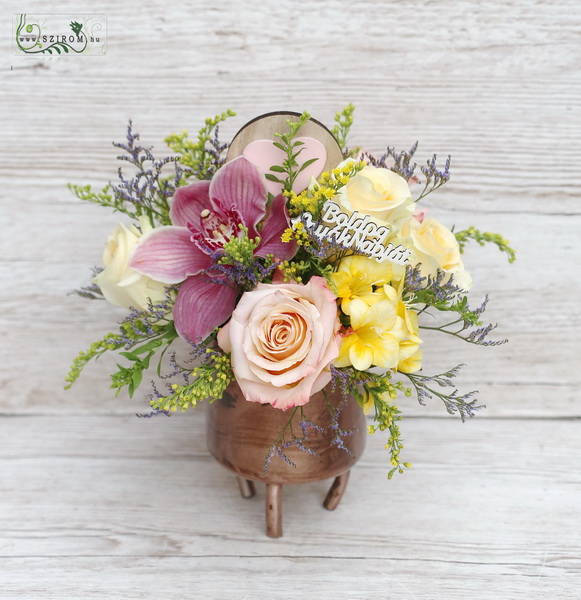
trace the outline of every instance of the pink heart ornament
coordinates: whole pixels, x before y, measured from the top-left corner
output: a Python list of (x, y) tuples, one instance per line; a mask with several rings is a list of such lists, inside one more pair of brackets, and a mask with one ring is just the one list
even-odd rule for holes
[[(294, 140), (302, 142), (301, 151), (297, 159), (300, 168), (305, 162), (314, 158), (317, 160), (305, 168), (296, 178), (293, 185), (293, 191), (298, 194), (308, 186), (312, 177), (318, 177), (323, 171), (327, 158), (327, 152), (325, 146), (316, 139), (308, 137), (299, 137)], [(273, 140), (259, 139), (248, 144), (241, 153), (264, 173), (271, 173), (280, 178), (281, 174), (270, 171), (270, 166), (281, 165), (286, 156), (285, 152), (275, 146)], [(276, 196), (282, 192), (283, 184), (267, 180), (265, 181), (268, 192)]]

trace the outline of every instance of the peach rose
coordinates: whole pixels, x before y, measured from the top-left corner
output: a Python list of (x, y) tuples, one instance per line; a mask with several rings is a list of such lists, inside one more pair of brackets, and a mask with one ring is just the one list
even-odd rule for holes
[(328, 365), (338, 356), (341, 339), (338, 333), (339, 325), (335, 295), (328, 288), (324, 278), (312, 277), (308, 284), (260, 284), (253, 290), (243, 294), (230, 320), (218, 333), (218, 343), (225, 352), (230, 352), (233, 371), (246, 400), (271, 405), (282, 410), (306, 404), (311, 395), (321, 390), (332, 379)]

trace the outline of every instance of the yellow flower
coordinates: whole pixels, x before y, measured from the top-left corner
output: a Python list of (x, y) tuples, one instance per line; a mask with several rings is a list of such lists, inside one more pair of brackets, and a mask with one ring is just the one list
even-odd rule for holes
[(398, 304), (398, 315), (403, 319), (406, 330), (406, 339), (400, 343), (400, 360), (396, 370), (406, 373), (413, 373), (421, 369), (423, 355), (419, 345), (423, 343), (419, 336), (419, 331), (418, 316), (416, 312), (408, 309), (404, 302), (400, 300)]
[(404, 373), (414, 373), (420, 370), (422, 366), (422, 362), (423, 354), (419, 344), (410, 340), (400, 343), (400, 360), (397, 366), (397, 370)]
[(403, 288), (403, 280), (399, 285), (397, 290), (390, 285), (384, 285), (382, 289), (376, 292), (380, 299), (388, 300), (396, 307), (397, 315), (401, 318), (403, 332), (399, 346), (399, 361), (397, 365), (397, 370), (406, 373), (414, 373), (421, 369), (422, 365), (422, 352), (419, 345), (423, 343), (419, 336), (419, 331), (418, 316), (416, 312), (409, 309), (401, 299), (401, 295)]
[(386, 369), (397, 367), (399, 360), (399, 346), (405, 335), (405, 327), (402, 318), (397, 315), (396, 305), (390, 300), (381, 300), (370, 306), (363, 300), (356, 298), (350, 302), (350, 312), (352, 333), (343, 338), (338, 357), (334, 363), (338, 367), (353, 366), (357, 369), (363, 371), (374, 365)]
[(350, 304), (353, 299), (362, 299), (368, 306), (382, 299), (382, 293), (374, 290), (374, 286), (380, 287), (388, 283), (393, 277), (393, 264), (387, 260), (381, 263), (363, 256), (348, 256), (341, 261), (339, 268), (331, 277), (337, 289), (337, 296), (342, 299), (341, 308), (345, 314), (350, 314)]
[(363, 401), (362, 406), (364, 414), (368, 415), (375, 406), (374, 400), (371, 394), (367, 393), (363, 393)]

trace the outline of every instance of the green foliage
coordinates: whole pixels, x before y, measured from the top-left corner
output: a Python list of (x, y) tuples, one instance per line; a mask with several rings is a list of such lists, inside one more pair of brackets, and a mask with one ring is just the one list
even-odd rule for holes
[(124, 346), (126, 342), (122, 336), (117, 334), (109, 333), (102, 340), (92, 343), (86, 352), (81, 351), (78, 356), (74, 359), (69, 373), (65, 379), (67, 383), (64, 389), (69, 389), (79, 377), (85, 366), (92, 360), (97, 358), (109, 350), (116, 350)]
[[(319, 159), (315, 158), (306, 161), (299, 167), (297, 158), (302, 151), (303, 142), (294, 140), (300, 128), (311, 118), (309, 113), (304, 111), (296, 122), (289, 119), (286, 122), (289, 128), (289, 132), (285, 134), (275, 133), (275, 136), (281, 140), (273, 143), (275, 146), (285, 152), (286, 156), (281, 165), (274, 165), (270, 167), (271, 173), (266, 173), (266, 178), (272, 181), (282, 184), (285, 192), (290, 193), (297, 176), (305, 169)], [(276, 175), (272, 173), (279, 173), (280, 177)]]
[(308, 282), (312, 276), (324, 276), (331, 289), (335, 289), (331, 276), (333, 272), (333, 265), (329, 264), (315, 256), (305, 252), (300, 254), (301, 260), (284, 261), (282, 264), (282, 269), (284, 273), (284, 281), (294, 281), (298, 283)]
[(368, 427), (368, 431), (373, 434), (377, 431), (388, 431), (389, 435), (385, 448), (390, 454), (390, 461), (392, 468), (388, 473), (388, 479), (392, 478), (395, 472), (403, 473), (404, 468), (411, 468), (411, 463), (400, 461), (400, 453), (404, 446), (398, 423), (403, 417), (397, 406), (391, 403), (400, 393), (407, 397), (412, 395), (412, 389), (404, 387), (402, 381), (393, 382), (390, 370), (382, 374), (359, 371), (353, 368), (334, 369), (344, 388), (345, 393), (353, 395), (362, 407), (368, 407), (371, 403), (375, 410), (374, 424)]
[(70, 183), (66, 186), (75, 196), (81, 200), (90, 202), (107, 208), (111, 208), (116, 212), (120, 212), (127, 215), (133, 219), (137, 219), (136, 207), (130, 204), (128, 206), (124, 201), (116, 195), (111, 194), (111, 186), (107, 185), (99, 192), (93, 190), (90, 185), (82, 186)]
[(206, 399), (210, 401), (221, 398), (228, 385), (234, 378), (229, 355), (220, 352), (208, 350), (210, 358), (206, 364), (195, 368), (191, 372), (192, 382), (181, 386), (173, 384), (171, 394), (152, 399), (150, 403), (154, 410), (167, 412), (180, 410), (184, 411), (190, 406), (195, 407), (197, 403)]
[[(146, 343), (138, 346), (133, 347), (130, 351), (120, 352), (119, 354), (131, 362), (130, 366), (124, 366), (117, 363), (118, 372), (111, 374), (111, 388), (116, 389), (117, 396), (124, 387), (128, 388), (129, 397), (132, 397), (135, 391), (139, 386), (143, 377), (143, 372), (149, 368), (151, 359), (163, 347), (162, 357), (172, 343), (178, 336), (172, 320), (164, 326), (157, 329), (157, 333), (160, 334), (155, 337), (150, 337)], [(161, 356), (158, 363), (157, 372), (160, 376), (161, 364)]]
[(391, 479), (395, 472), (402, 474), (405, 468), (411, 468), (411, 463), (400, 461), (400, 452), (404, 447), (398, 423), (403, 417), (397, 406), (390, 403), (388, 399), (392, 395), (388, 392), (381, 392), (381, 387), (378, 388), (369, 386), (365, 386), (365, 393), (369, 395), (374, 404), (375, 410), (375, 419), (374, 424), (368, 427), (370, 433), (387, 430), (389, 433), (389, 437), (385, 447), (390, 453), (390, 461), (392, 468), (388, 473), (387, 478)]
[(182, 186), (190, 176), (194, 176), (199, 179), (211, 179), (222, 162), (221, 155), (228, 145), (220, 145), (217, 140), (217, 128), (220, 123), (236, 114), (231, 109), (212, 118), (207, 118), (204, 125), (198, 132), (197, 140), (190, 139), (188, 132), (184, 130), (181, 134), (172, 134), (165, 139), (168, 146), (179, 155), (179, 161), (192, 171), (183, 173)]
[[(468, 305), (468, 297), (464, 295), (459, 297), (452, 294), (443, 296), (439, 294), (437, 289), (427, 288), (422, 290), (416, 291), (413, 297), (409, 302), (410, 305), (419, 304), (427, 305), (418, 314), (422, 313), (429, 307), (433, 308), (441, 312), (453, 312), (458, 314), (460, 318), (456, 322), (463, 322), (468, 325), (481, 325), (480, 312), (471, 309)], [(427, 326), (423, 328), (432, 328)]]
[(248, 228), (239, 224), (240, 233), (237, 237), (233, 237), (223, 245), (223, 251), (215, 266), (211, 267), (206, 271), (207, 275), (227, 276), (228, 281), (244, 291), (250, 291), (259, 283), (272, 281), (272, 276), (280, 262), (276, 260), (273, 254), (269, 254), (264, 257), (254, 256), (254, 252), (260, 243), (260, 236), (250, 240), (248, 233)]
[(454, 233), (460, 247), (460, 251), (463, 252), (467, 242), (471, 239), (475, 241), (481, 246), (483, 246), (487, 243), (491, 243), (497, 246), (498, 250), (507, 254), (507, 256), (509, 263), (513, 263), (516, 259), (516, 251), (509, 246), (509, 241), (500, 234), (488, 232), (481, 232), (472, 226), (467, 229)]
[[(326, 171), (321, 174), (316, 183), (298, 194), (291, 192), (287, 194), (289, 199), (288, 208), (290, 217), (299, 216), (306, 212), (310, 213), (315, 220), (319, 220), (324, 206), (328, 201), (333, 200), (341, 188), (343, 188), (348, 182), (354, 176), (366, 166), (364, 162), (360, 161), (351, 161), (340, 167), (336, 167), (330, 171)], [(300, 243), (300, 239), (296, 241)]]
[(232, 238), (223, 245), (224, 256), (219, 261), (220, 264), (231, 265), (238, 263), (248, 268), (254, 265), (255, 261), (254, 253), (260, 242), (260, 237), (251, 240), (248, 235), (248, 228), (240, 224), (239, 227), (241, 235)]
[(353, 123), (353, 114), (355, 109), (354, 105), (350, 103), (341, 111), (336, 113), (335, 118), (335, 124), (331, 131), (337, 140), (342, 151), (346, 151), (347, 138), (351, 127)]
[[(86, 352), (81, 352), (74, 360), (70, 371), (66, 379), (67, 384), (64, 389), (69, 389), (79, 377), (83, 369), (90, 361), (99, 357), (107, 351), (115, 351), (125, 347), (126, 351), (118, 353), (133, 363), (129, 366), (117, 365), (118, 371), (111, 375), (111, 388), (117, 389), (117, 395), (122, 388), (127, 386), (131, 397), (140, 384), (143, 372), (149, 367), (150, 360), (159, 349), (163, 348), (162, 356), (170, 345), (178, 336), (173, 321), (165, 319), (161, 319), (156, 323), (145, 322), (150, 317), (144, 312), (145, 319), (136, 317), (121, 323), (119, 329), (119, 333), (110, 333), (101, 340), (92, 344)], [(158, 375), (160, 370), (158, 363)]]

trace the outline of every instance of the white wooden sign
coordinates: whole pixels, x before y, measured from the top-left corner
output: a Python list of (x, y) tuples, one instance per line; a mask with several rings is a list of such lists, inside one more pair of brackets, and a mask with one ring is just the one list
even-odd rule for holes
[(379, 262), (387, 260), (399, 264), (405, 264), (409, 262), (410, 250), (402, 245), (394, 246), (391, 242), (386, 245), (384, 243), (390, 231), (390, 227), (379, 225), (373, 221), (369, 215), (363, 215), (356, 210), (350, 215), (342, 211), (341, 207), (335, 202), (329, 201), (324, 204), (324, 211), (320, 222), (314, 221), (311, 213), (305, 213), (291, 220), (293, 228), (300, 222), (319, 240), (331, 240), (347, 249), (352, 249), (363, 253)]

